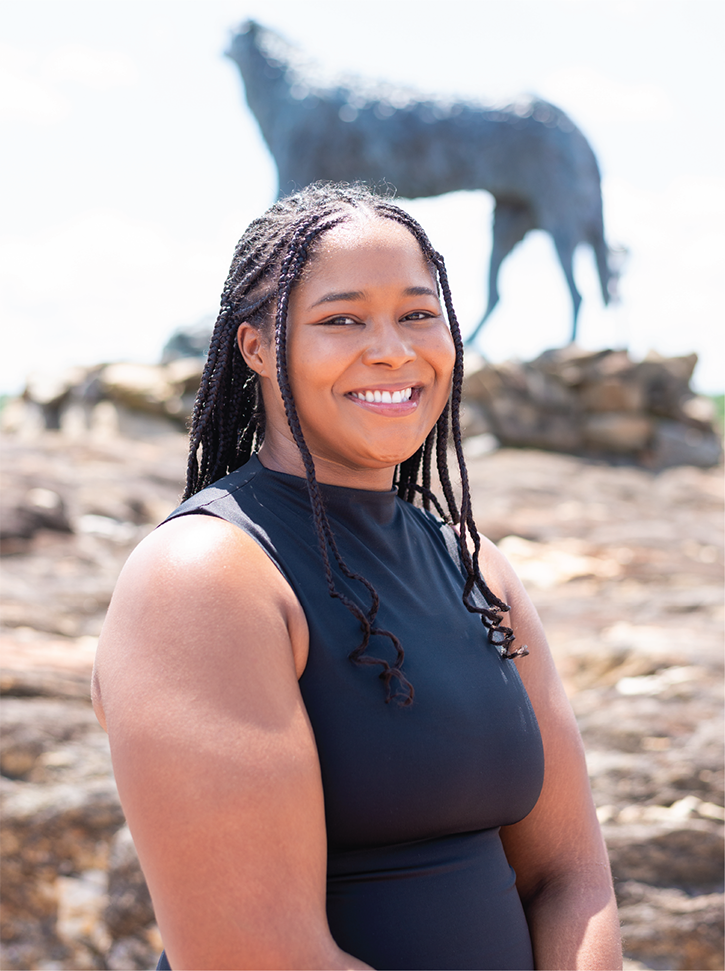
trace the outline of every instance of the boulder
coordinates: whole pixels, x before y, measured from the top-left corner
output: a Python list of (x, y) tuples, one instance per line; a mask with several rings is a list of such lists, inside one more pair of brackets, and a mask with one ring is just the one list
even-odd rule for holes
[(643, 452), (651, 441), (654, 431), (654, 421), (647, 416), (638, 414), (631, 411), (621, 412), (606, 410), (601, 413), (587, 415), (583, 421), (583, 441), (594, 450), (598, 449), (622, 454)]
[(108, 900), (104, 915), (105, 924), (112, 938), (118, 940), (131, 937), (154, 923), (155, 917), (151, 899), (128, 826), (124, 826), (115, 835), (111, 844), (108, 872)]
[[(720, 435), (714, 427), (715, 415), (711, 401), (693, 394), (688, 384), (697, 360), (696, 355), (667, 359), (651, 353), (643, 362), (633, 361), (625, 350), (584, 351), (574, 346), (546, 351), (530, 363), (510, 361), (494, 365), (472, 355), (466, 357), (467, 372), (464, 383), (464, 402), (471, 413), (476, 409), (503, 446), (533, 447), (616, 460), (635, 462), (657, 469), (685, 463), (707, 468), (718, 463), (722, 453)], [(466, 422), (464, 434), (479, 435), (482, 420)]]
[(623, 379), (618, 376), (604, 376), (585, 385), (580, 395), (580, 403), (586, 412), (614, 412), (635, 413), (643, 410), (646, 402), (644, 390), (636, 381), (632, 380), (630, 372), (629, 379)]
[(107, 397), (128, 407), (153, 414), (180, 414), (182, 409), (181, 397), (164, 368), (150, 365), (123, 363), (119, 363), (106, 366), (101, 375), (101, 387)]
[(723, 879), (723, 854), (725, 850), (722, 824), (714, 820), (702, 819), (669, 819), (664, 813), (659, 819), (634, 823), (604, 824), (603, 830), (610, 856), (615, 881), (633, 880), (654, 886), (679, 887), (694, 891), (721, 888)]
[(654, 887), (634, 881), (627, 881), (617, 885), (617, 891), (622, 934), (625, 951), (628, 957), (642, 961), (641, 967), (669, 969), (673, 971), (719, 971), (722, 967), (723, 911), (724, 898), (722, 893), (691, 895), (679, 889)]
[(10, 553), (24, 548), (27, 541), (42, 529), (65, 533), (72, 532), (67, 506), (63, 497), (54, 489), (26, 482), (23, 488), (4, 488), (0, 494), (0, 547), (3, 553)]
[(717, 464), (722, 454), (721, 436), (711, 429), (707, 430), (672, 420), (661, 419), (657, 422), (651, 451), (647, 463), (657, 470), (680, 465), (689, 465), (707, 468)]
[(207, 317), (197, 324), (178, 328), (169, 338), (162, 351), (161, 364), (166, 365), (173, 361), (197, 358), (203, 361), (206, 357), (215, 322), (213, 317)]

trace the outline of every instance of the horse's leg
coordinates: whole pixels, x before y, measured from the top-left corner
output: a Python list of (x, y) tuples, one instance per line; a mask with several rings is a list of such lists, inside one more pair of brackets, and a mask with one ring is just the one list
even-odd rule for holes
[(614, 289), (616, 285), (616, 273), (612, 271), (609, 261), (609, 250), (605, 241), (602, 233), (598, 232), (594, 237), (591, 243), (595, 256), (603, 301), (605, 306), (609, 304)]
[(496, 200), (494, 212), (492, 248), (489, 271), (487, 308), (483, 317), (474, 330), (466, 339), (465, 344), (471, 345), (499, 301), (498, 276), (501, 265), (517, 243), (521, 241), (529, 230), (535, 228), (531, 211), (525, 204)]
[(573, 273), (573, 257), (575, 246), (568, 237), (557, 234), (552, 234), (560, 263), (564, 272), (573, 303), (573, 321), (571, 343), (575, 343), (577, 332), (577, 319), (582, 299), (581, 295), (577, 289)]

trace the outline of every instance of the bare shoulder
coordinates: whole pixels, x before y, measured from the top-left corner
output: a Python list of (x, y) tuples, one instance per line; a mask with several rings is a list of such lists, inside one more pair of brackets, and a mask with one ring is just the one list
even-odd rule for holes
[(109, 706), (118, 692), (150, 690), (156, 696), (173, 669), (175, 676), (167, 683), (180, 688), (180, 678), (193, 683), (202, 671), (208, 680), (216, 669), (221, 678), (254, 660), (260, 642), (264, 642), (267, 661), (276, 655), (278, 664), (286, 667), (291, 662), (293, 672), (298, 678), (306, 663), (307, 631), (304, 614), (288, 583), (258, 544), (238, 527), (214, 517), (194, 514), (169, 521), (147, 536), (131, 555), (119, 577), (99, 643), (93, 681), (94, 704), (102, 724), (106, 727)]
[(254, 541), (235, 526), (211, 517), (191, 516), (162, 525), (134, 552), (120, 578), (100, 640), (96, 672), (97, 711), (107, 727), (118, 790), (148, 884), (172, 968), (351, 967), (330, 936), (325, 917), (325, 846), (324, 803), (316, 745), (297, 681), (307, 648), (307, 629), (303, 611), (283, 576)]

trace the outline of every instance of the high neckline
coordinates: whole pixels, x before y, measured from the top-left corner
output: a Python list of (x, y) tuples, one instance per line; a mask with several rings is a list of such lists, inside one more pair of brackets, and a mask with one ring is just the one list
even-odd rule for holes
[[(356, 487), (351, 487), (321, 482), (318, 479), (318, 485), (323, 493), (332, 495), (337, 494), (342, 498), (351, 499), (355, 498), (359, 501), (364, 497), (370, 497), (373, 501), (378, 500), (388, 503), (396, 498), (397, 490), (393, 487), (388, 490), (369, 490)], [(307, 489), (307, 480), (305, 476), (300, 476), (271, 469), (264, 465), (260, 460), (256, 452), (249, 459), (248, 466), (254, 466), (273, 476), (305, 490)]]
[[(394, 487), (387, 491), (369, 490), (318, 482), (326, 510), (339, 518), (349, 518), (354, 515), (354, 510), (363, 507), (367, 513), (379, 521), (389, 521), (396, 507), (397, 491)], [(248, 460), (247, 467), (269, 478), (283, 488), (287, 488), (308, 497), (307, 481), (305, 477), (270, 469), (263, 465), (256, 453)]]

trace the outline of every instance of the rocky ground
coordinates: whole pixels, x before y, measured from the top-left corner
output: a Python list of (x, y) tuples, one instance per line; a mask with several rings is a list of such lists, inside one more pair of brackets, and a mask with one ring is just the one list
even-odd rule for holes
[[(470, 459), (478, 524), (506, 552), (525, 581), (541, 613), (585, 739), (594, 794), (612, 857), (629, 969), (723, 969), (723, 828), (722, 679), (723, 469), (671, 468), (658, 473), (530, 450), (502, 449)], [(2, 690), (3, 907), (1, 925), (3, 969), (151, 968), (161, 945), (152, 910), (116, 796), (105, 735), (96, 724), (88, 698), (88, 681), (95, 643), (116, 576), (131, 548), (176, 504), (183, 479), (185, 444), (181, 434), (165, 434), (143, 441), (117, 436), (40, 432), (2, 440), (3, 543)]]

